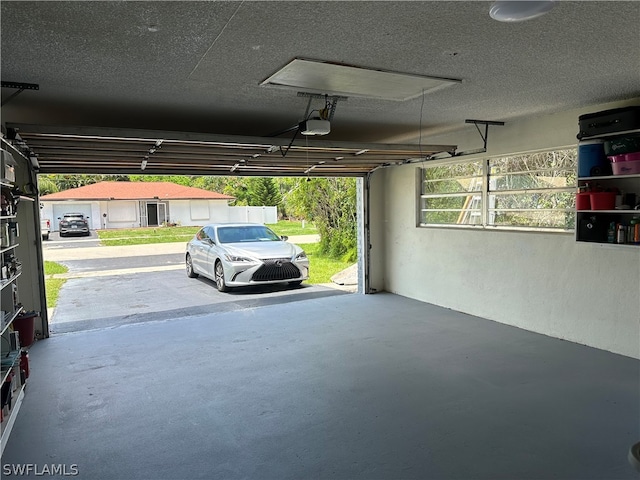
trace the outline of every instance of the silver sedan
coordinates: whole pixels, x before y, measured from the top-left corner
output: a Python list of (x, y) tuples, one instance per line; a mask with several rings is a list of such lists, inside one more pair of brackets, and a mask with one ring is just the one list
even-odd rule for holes
[(217, 289), (222, 292), (228, 291), (230, 287), (283, 283), (298, 285), (309, 277), (309, 262), (305, 253), (299, 246), (287, 242), (287, 237), (280, 237), (263, 224), (235, 223), (233, 224), (212, 224), (204, 226), (187, 245), (185, 258), (187, 275), (192, 278), (202, 275), (215, 281)]

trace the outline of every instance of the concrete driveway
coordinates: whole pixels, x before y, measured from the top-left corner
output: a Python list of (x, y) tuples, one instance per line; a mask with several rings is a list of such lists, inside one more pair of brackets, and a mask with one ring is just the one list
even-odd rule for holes
[(57, 231), (51, 231), (48, 240), (43, 240), (43, 248), (63, 248), (67, 247), (72, 248), (76, 248), (90, 246), (100, 246), (100, 241), (96, 231), (90, 231), (89, 236), (74, 236), (60, 237), (59, 232)]
[[(56, 276), (67, 280), (60, 292), (57, 306), (50, 311), (49, 320), (51, 334), (98, 328), (112, 327), (125, 324), (167, 320), (172, 318), (236, 310), (343, 294), (353, 292), (356, 288), (333, 285), (304, 285), (297, 287), (282, 285), (237, 288), (228, 293), (221, 293), (216, 290), (214, 282), (203, 278), (191, 279), (186, 276), (184, 265), (185, 242), (161, 244), (112, 247), (90, 245), (91, 240), (73, 240), (64, 238), (61, 242), (51, 241), (43, 243), (44, 259), (61, 263), (69, 268), (68, 273)], [(292, 242), (309, 240), (291, 238)]]

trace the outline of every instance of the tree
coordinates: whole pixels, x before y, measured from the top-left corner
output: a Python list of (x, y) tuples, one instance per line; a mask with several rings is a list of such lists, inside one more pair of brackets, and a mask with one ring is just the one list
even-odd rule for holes
[(247, 178), (243, 177), (230, 177), (222, 193), (232, 196), (236, 199), (233, 204), (237, 206), (244, 205), (248, 205), (248, 191)]
[(321, 251), (335, 257), (342, 257), (348, 261), (355, 261), (357, 257), (357, 222), (356, 199), (356, 180), (352, 178), (317, 178), (315, 179), (300, 179), (298, 187), (291, 190), (288, 200), (294, 212), (301, 216), (311, 219), (316, 224), (321, 236), (320, 247)]
[(50, 193), (72, 189), (104, 181), (129, 181), (129, 175), (98, 175), (76, 174), (49, 174), (47, 175), (39, 175), (38, 180), (41, 194)]
[(254, 177), (248, 181), (248, 199), (249, 205), (258, 206), (278, 206), (282, 201), (282, 197), (278, 188), (272, 177)]
[(185, 186), (191, 186), (192, 179), (197, 177), (191, 177), (183, 175), (130, 175), (130, 181), (152, 182), (169, 182)]
[(57, 192), (59, 191), (58, 185), (56, 183), (51, 177), (50, 175), (42, 175), (38, 177), (38, 186), (40, 195), (45, 195)]

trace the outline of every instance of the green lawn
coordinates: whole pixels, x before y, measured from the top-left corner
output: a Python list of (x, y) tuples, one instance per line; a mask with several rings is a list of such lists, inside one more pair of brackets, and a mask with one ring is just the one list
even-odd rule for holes
[(196, 234), (200, 227), (152, 227), (128, 229), (106, 230), (98, 230), (97, 233), (102, 245), (107, 246), (137, 245), (141, 244), (187, 242)]
[[(196, 226), (194, 227), (151, 227), (127, 229), (105, 230), (96, 230), (102, 245), (107, 246), (140, 245), (139, 244), (186, 242), (190, 240), (201, 227)], [(282, 221), (275, 224), (268, 225), (276, 234), (289, 236), (296, 235), (310, 235), (319, 233), (313, 224), (306, 223), (303, 229), (302, 222), (292, 221)]]
[(45, 279), (45, 284), (47, 307), (52, 308), (56, 306), (60, 290), (62, 286), (66, 281), (66, 279), (55, 278), (51, 278), (52, 275), (57, 274), (65, 273), (69, 270), (66, 266), (52, 261), (44, 261)]
[(309, 259), (310, 265), (310, 277), (307, 283), (312, 284), (330, 283), (330, 277), (352, 265), (353, 263), (345, 262), (324, 256), (318, 252), (319, 244), (315, 243), (311, 244), (300, 244), (299, 246), (304, 249)]
[(267, 226), (280, 236), (284, 235), (288, 236), (299, 235), (314, 235), (319, 233), (313, 224), (305, 221), (305, 228), (302, 227), (302, 222), (298, 221), (280, 221), (276, 224), (267, 224)]

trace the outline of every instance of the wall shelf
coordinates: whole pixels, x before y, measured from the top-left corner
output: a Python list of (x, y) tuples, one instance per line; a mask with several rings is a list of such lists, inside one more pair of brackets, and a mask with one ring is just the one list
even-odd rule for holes
[(9, 415), (3, 421), (1, 425), (2, 433), (0, 440), (0, 455), (2, 454), (6, 445), (22, 403), (25, 394), (26, 382), (20, 388), (18, 393), (14, 393), (14, 399), (12, 402), (12, 407)]
[(613, 210), (578, 210), (577, 213), (586, 213), (601, 214), (605, 213), (610, 214), (635, 214), (639, 216), (640, 216), (640, 210), (628, 210), (617, 209)]
[[(6, 389), (9, 382), (12, 401), (3, 407), (4, 418), (0, 424), (1, 436), (1, 453), (5, 448), (25, 394), (27, 381), (27, 372), (23, 370), (21, 352), (27, 350), (34, 339), (20, 338), (21, 349), (10, 351), (12, 330), (22, 336), (26, 333), (19, 323), (26, 309), (20, 302), (19, 294), (21, 289), (26, 288), (25, 298), (29, 307), (44, 311), (46, 304), (43, 286), (30, 266), (37, 264), (38, 272), (42, 272), (43, 264), (39, 245), (30, 239), (38, 218), (37, 192), (22, 192), (15, 186), (28, 182), (34, 172), (28, 158), (4, 139), (0, 138), (1, 148), (0, 185), (7, 204), (0, 213), (0, 221), (2, 228), (2, 247), (0, 247), (0, 263), (3, 268), (3, 276), (10, 277), (0, 280), (0, 290), (2, 309), (0, 328), (3, 354), (0, 359), (4, 361), (1, 367), (2, 384)], [(26, 227), (26, 236), (21, 239), (19, 227)], [(5, 173), (11, 170), (8, 166), (13, 168), (15, 176)], [(31, 293), (37, 293), (39, 298), (31, 298)], [(20, 277), (24, 273), (27, 277)], [(21, 330), (16, 330), (17, 325)]]
[(0, 281), (0, 290), (4, 289), (7, 286), (13, 283), (21, 274), (21, 272), (19, 272), (17, 273), (11, 277), (5, 280)]
[(0, 249), (0, 254), (1, 254), (14, 249), (18, 246), (19, 246), (19, 244), (15, 244), (8, 247), (3, 247), (5, 248)]
[(582, 177), (578, 177), (578, 181), (582, 181), (605, 180), (621, 180), (627, 179), (640, 178), (640, 174), (630, 174), (626, 175), (610, 175), (602, 176)]
[[(627, 175), (606, 175), (578, 177), (578, 186), (580, 190), (590, 190), (616, 192), (624, 195), (622, 205), (627, 205), (632, 208), (620, 209), (596, 210), (576, 210), (576, 241), (580, 242), (604, 245), (614, 247), (640, 248), (640, 244), (634, 242), (635, 223), (640, 219), (640, 210), (634, 208), (640, 204), (640, 174), (629, 174)], [(626, 136), (640, 137), (640, 129), (608, 133), (581, 138), (579, 140), (602, 139)], [(625, 243), (609, 242), (611, 225), (615, 226), (614, 239), (618, 237), (619, 226)], [(580, 162), (580, 154), (577, 161)]]
[(0, 335), (5, 333), (5, 332), (8, 328), (19, 315), (23, 312), (24, 309), (21, 305), (11, 316), (10, 314), (10, 318), (2, 328)]

